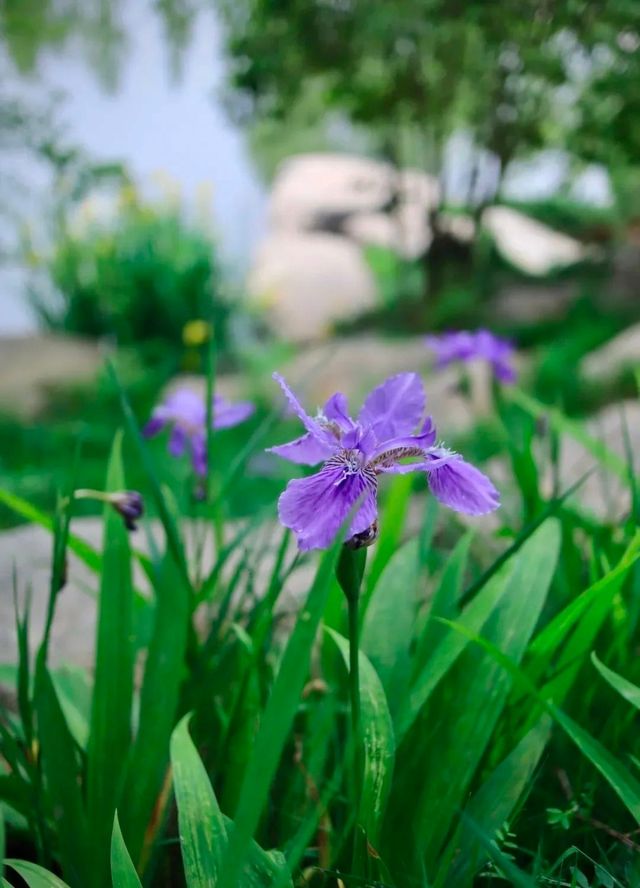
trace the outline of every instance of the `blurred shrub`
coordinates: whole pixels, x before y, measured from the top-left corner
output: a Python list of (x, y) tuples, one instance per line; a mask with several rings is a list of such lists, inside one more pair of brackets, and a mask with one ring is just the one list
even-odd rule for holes
[(54, 246), (50, 255), (36, 260), (47, 278), (46, 285), (33, 289), (32, 298), (37, 311), (46, 327), (92, 337), (113, 337), (122, 345), (156, 342), (181, 344), (184, 327), (198, 317), (213, 322), (218, 346), (225, 347), (228, 309), (221, 295), (221, 272), (214, 242), (204, 229), (186, 219), (176, 200), (153, 203), (145, 202), (132, 186), (125, 186), (115, 206), (96, 216), (96, 207), (88, 200), (74, 216), (58, 222)]

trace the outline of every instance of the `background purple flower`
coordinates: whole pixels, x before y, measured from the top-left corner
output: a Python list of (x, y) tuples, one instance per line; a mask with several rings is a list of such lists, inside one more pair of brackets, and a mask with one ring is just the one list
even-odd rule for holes
[[(201, 476), (206, 475), (206, 425), (207, 413), (205, 398), (190, 388), (180, 388), (169, 394), (165, 400), (155, 408), (142, 433), (147, 437), (153, 437), (167, 426), (171, 428), (168, 446), (170, 454), (175, 457), (180, 457), (188, 447), (190, 452), (194, 471)], [(212, 414), (212, 428), (217, 429), (229, 428), (246, 420), (254, 411), (254, 406), (248, 402), (231, 403), (219, 395), (214, 395)]]
[(441, 369), (453, 362), (461, 361), (466, 362), (479, 359), (488, 362), (492, 367), (495, 376), (501, 383), (513, 383), (517, 377), (513, 363), (515, 348), (509, 341), (497, 336), (484, 328), (474, 331), (458, 331), (437, 335), (426, 336), (426, 343), (436, 356), (436, 368)]
[(309, 416), (281, 376), (274, 374), (294, 412), (305, 427), (305, 434), (291, 442), (273, 447), (269, 451), (298, 464), (323, 464), (321, 470), (309, 477), (291, 480), (279, 500), (278, 506), (281, 523), (295, 532), (300, 550), (327, 548), (354, 506), (360, 503), (345, 538), (350, 539), (367, 531), (377, 519), (377, 498), (378, 476), (384, 473), (402, 474), (415, 471), (425, 471), (432, 494), (444, 504), (458, 511), (473, 515), (480, 515), (497, 509), (500, 495), (486, 476), (455, 453), (436, 443), (436, 430), (431, 416), (424, 417), (426, 399), (421, 380), (416, 373), (403, 373), (389, 378), (370, 393), (356, 419), (349, 416), (347, 398), (341, 393), (334, 394), (314, 418)]

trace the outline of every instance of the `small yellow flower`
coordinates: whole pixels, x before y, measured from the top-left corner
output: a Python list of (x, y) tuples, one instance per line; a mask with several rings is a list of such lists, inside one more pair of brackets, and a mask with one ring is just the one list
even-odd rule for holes
[(212, 325), (202, 319), (195, 319), (186, 323), (183, 329), (182, 334), (183, 343), (189, 347), (197, 347), (202, 345), (210, 340), (212, 333)]

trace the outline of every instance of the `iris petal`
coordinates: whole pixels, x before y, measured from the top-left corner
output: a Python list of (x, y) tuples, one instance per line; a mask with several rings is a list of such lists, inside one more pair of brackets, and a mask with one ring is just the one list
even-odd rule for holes
[(358, 422), (364, 427), (370, 426), (379, 441), (397, 436), (410, 434), (418, 424), (423, 416), (426, 404), (426, 398), (420, 377), (415, 373), (401, 373), (389, 378), (368, 395), (358, 417)]
[(338, 447), (338, 442), (332, 447), (319, 440), (309, 433), (287, 443), (268, 448), (266, 452), (271, 452), (296, 464), (305, 465), (315, 465), (328, 459)]
[(303, 551), (330, 546), (349, 512), (362, 494), (366, 497), (355, 518), (349, 535), (353, 534), (353, 529), (368, 520), (375, 508), (375, 484), (362, 472), (345, 473), (345, 466), (332, 464), (324, 467), (321, 471), (306, 478), (291, 480), (279, 499), (278, 508), (281, 523), (292, 530), (296, 535), (299, 548)]
[(456, 511), (470, 515), (480, 515), (488, 513), (498, 508), (500, 504), (500, 496), (490, 479), (479, 470), (456, 454), (452, 454), (449, 460), (434, 451), (434, 458), (426, 463), (424, 467), (428, 474), (429, 486), (434, 496), (441, 502)]
[(291, 409), (300, 420), (308, 432), (320, 441), (330, 445), (332, 436), (330, 432), (322, 427), (319, 423), (308, 415), (295, 395), (289, 387), (283, 377), (277, 373), (273, 373), (274, 380), (278, 382), (288, 402)]

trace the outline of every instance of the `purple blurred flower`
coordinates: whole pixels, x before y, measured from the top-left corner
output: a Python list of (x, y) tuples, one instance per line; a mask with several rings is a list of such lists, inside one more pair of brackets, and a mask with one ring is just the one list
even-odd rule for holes
[[(458, 511), (473, 515), (486, 514), (499, 506), (499, 494), (486, 476), (455, 453), (436, 443), (436, 430), (431, 416), (424, 417), (426, 399), (421, 380), (416, 373), (403, 373), (389, 378), (369, 394), (356, 420), (349, 416), (346, 396), (341, 393), (334, 393), (314, 419), (308, 415), (280, 375), (274, 374), (292, 409), (307, 430), (303, 436), (289, 443), (270, 448), (272, 452), (297, 464), (312, 465), (323, 462), (320, 471), (308, 477), (290, 481), (279, 500), (279, 516), (283, 525), (294, 531), (300, 550), (328, 547), (357, 500), (361, 501), (345, 539), (357, 545), (369, 545), (376, 537), (378, 476), (382, 473), (402, 474), (415, 471), (426, 471), (431, 492), (444, 504)], [(408, 458), (414, 462), (400, 462)]]
[(440, 369), (446, 367), (450, 363), (458, 361), (467, 362), (478, 359), (488, 362), (492, 367), (496, 379), (503, 383), (513, 383), (516, 378), (516, 373), (512, 363), (515, 352), (514, 346), (508, 341), (495, 335), (486, 329), (481, 329), (474, 331), (460, 331), (447, 333), (440, 335), (431, 335), (426, 337), (426, 344), (436, 353), (436, 368)]
[[(205, 398), (189, 388), (180, 388), (168, 395), (164, 402), (155, 408), (149, 421), (143, 429), (143, 433), (147, 438), (157, 434), (167, 426), (171, 427), (168, 449), (172, 456), (179, 457), (189, 448), (194, 470), (200, 476), (206, 475), (206, 425), (207, 413)], [(213, 402), (212, 425), (215, 430), (234, 426), (246, 420), (254, 411), (254, 406), (248, 402), (230, 403), (221, 396), (216, 394)]]
[(144, 515), (144, 501), (142, 495), (137, 491), (120, 491), (114, 493), (106, 494), (106, 499), (123, 518), (126, 529), (134, 532), (137, 528), (137, 521)]

